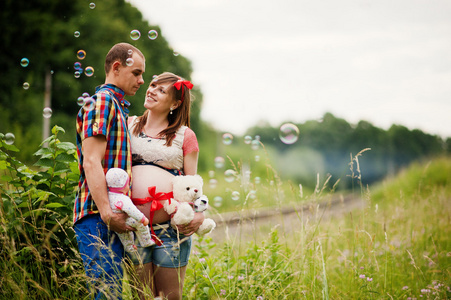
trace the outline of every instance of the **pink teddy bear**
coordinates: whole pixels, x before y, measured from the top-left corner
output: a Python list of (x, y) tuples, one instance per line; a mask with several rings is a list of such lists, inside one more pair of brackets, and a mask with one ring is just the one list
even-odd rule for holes
[[(123, 169), (117, 168), (110, 168), (106, 174), (106, 178), (108, 189), (108, 194), (111, 207), (114, 213), (125, 212), (130, 217), (126, 220), (126, 224), (137, 229), (136, 234), (139, 242), (142, 247), (148, 247), (154, 245), (155, 243), (150, 233), (148, 225), (149, 221), (142, 212), (138, 210), (129, 197), (126, 195), (129, 190), (129, 175)], [(134, 238), (133, 231), (125, 233), (117, 233), (126, 251), (131, 252), (135, 251), (137, 248), (134, 242)]]

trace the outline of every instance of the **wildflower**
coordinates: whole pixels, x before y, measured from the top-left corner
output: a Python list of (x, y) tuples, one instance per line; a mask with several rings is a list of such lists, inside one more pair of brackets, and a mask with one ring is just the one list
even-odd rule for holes
[(206, 261), (206, 259), (204, 258), (200, 258), (199, 261), (201, 263), (205, 263)]
[(363, 270), (365, 268), (363, 266), (359, 268)]
[(226, 294), (226, 291), (223, 289), (220, 290), (220, 295), (223, 296), (227, 295)]
[(261, 296), (259, 296), (255, 299), (258, 300), (263, 300), (263, 297)]
[(367, 281), (371, 282), (371, 281), (374, 279), (369, 277), (368, 276)]
[(430, 290), (428, 289), (421, 289), (421, 293), (430, 293)]
[(402, 289), (402, 290), (406, 290), (410, 288), (408, 286), (404, 286)]
[(244, 280), (244, 276), (240, 276), (242, 275), (238, 276), (238, 280)]
[(364, 276), (366, 275), (362, 274), (358, 276), (360, 277), (358, 278), (364, 279), (366, 277)]
[(226, 278), (231, 279), (235, 278), (234, 277), (233, 275), (230, 275)]

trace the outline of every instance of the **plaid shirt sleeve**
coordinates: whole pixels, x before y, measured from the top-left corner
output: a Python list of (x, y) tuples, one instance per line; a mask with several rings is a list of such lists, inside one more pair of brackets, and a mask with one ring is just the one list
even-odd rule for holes
[(83, 167), (83, 160), (82, 143), (86, 138), (101, 135), (105, 136), (107, 143), (103, 165), (105, 173), (109, 168), (116, 167), (124, 169), (131, 175), (131, 161), (130, 144), (127, 127), (127, 116), (123, 111), (117, 101), (114, 100), (113, 96), (108, 93), (98, 93), (92, 97), (95, 99), (95, 108), (89, 111), (85, 111), (82, 107), (77, 117), (77, 149), (79, 160), (80, 177), (77, 196), (76, 195), (74, 210), (74, 223), (81, 218), (88, 214), (97, 213), (98, 211), (88, 187)]

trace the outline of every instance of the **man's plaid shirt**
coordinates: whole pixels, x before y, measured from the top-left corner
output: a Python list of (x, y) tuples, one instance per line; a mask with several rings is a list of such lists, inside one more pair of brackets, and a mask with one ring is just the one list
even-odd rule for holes
[(128, 108), (130, 104), (124, 97), (124, 92), (117, 87), (111, 84), (106, 84), (96, 88), (96, 94), (91, 97), (95, 100), (95, 108), (89, 111), (85, 108), (81, 108), (77, 116), (77, 149), (79, 164), (80, 175), (77, 195), (75, 200), (74, 211), (74, 223), (88, 214), (99, 213), (93, 200), (87, 183), (83, 166), (83, 162), (82, 141), (87, 138), (98, 135), (106, 136), (107, 144), (104, 158), (102, 162), (105, 174), (109, 168), (117, 167), (124, 169), (131, 177), (131, 153), (129, 133), (127, 128)]

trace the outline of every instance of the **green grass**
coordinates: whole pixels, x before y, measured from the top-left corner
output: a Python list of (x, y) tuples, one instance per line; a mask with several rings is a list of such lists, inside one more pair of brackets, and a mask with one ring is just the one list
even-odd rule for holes
[[(261, 166), (257, 174), (248, 173), (242, 162), (225, 167), (236, 171), (235, 181), (227, 182), (218, 171), (212, 178), (219, 180), (215, 188), (205, 178), (205, 193), (209, 196), (212, 207), (209, 213), (215, 215), (233, 211), (238, 216), (245, 216), (250, 211), (270, 207), (278, 211), (287, 206), (299, 207), (307, 203), (308, 210), (298, 210), (292, 219), (277, 213), (275, 219), (251, 222), (252, 226), (218, 227), (212, 236), (194, 238), (194, 247), (188, 268), (184, 291), (185, 299), (440, 299), (451, 298), (451, 223), (451, 158), (439, 158), (422, 164), (416, 163), (396, 176), (373, 187), (363, 187), (358, 163), (359, 153), (352, 161), (350, 177), (355, 180), (355, 193), (361, 207), (350, 211), (336, 212), (345, 205), (332, 206), (332, 200), (340, 195), (334, 193), (328, 178), (318, 178), (316, 189), (306, 190), (289, 182), (283, 182), (267, 161), (265, 171)], [(87, 296), (84, 273), (67, 216), (71, 215), (70, 203), (76, 183), (75, 165), (72, 146), (58, 141), (56, 135), (51, 138), (50, 148), (38, 150), (40, 171), (31, 170), (14, 159), (12, 155), (17, 149), (8, 145), (0, 145), (0, 167), (3, 183), (0, 187), (0, 268), (3, 273), (0, 282), (1, 294), (12, 299), (79, 299)], [(136, 299), (136, 291), (144, 288), (133, 285), (131, 273), (124, 282), (125, 299)], [(215, 206), (214, 195), (223, 197), (222, 204)], [(233, 192), (239, 192), (238, 200), (231, 200)], [(257, 175), (261, 181), (254, 181)]]
[[(397, 176), (374, 188), (374, 196), (371, 188), (362, 190), (364, 208), (340, 215), (325, 216), (334, 208), (318, 211), (314, 204), (309, 215), (299, 213), (295, 224), (289, 227), (277, 226), (270, 230), (265, 226), (255, 228), (252, 234), (256, 239), (240, 233), (215, 244), (211, 238), (199, 238), (189, 268), (185, 286), (188, 299), (258, 299), (327, 299), (446, 299), (450, 297), (451, 253), (450, 230), (451, 208), (451, 194), (449, 186), (451, 158), (442, 158), (426, 164), (415, 164)], [(279, 223), (284, 224), (284, 217), (280, 216)], [(313, 194), (314, 201), (321, 201)]]

